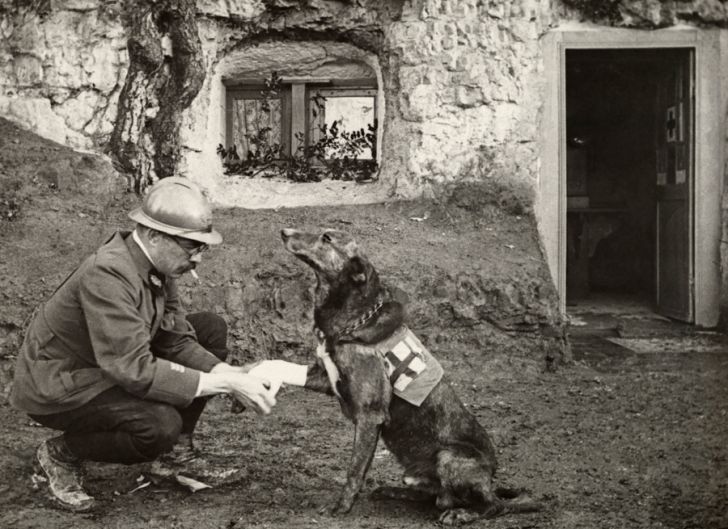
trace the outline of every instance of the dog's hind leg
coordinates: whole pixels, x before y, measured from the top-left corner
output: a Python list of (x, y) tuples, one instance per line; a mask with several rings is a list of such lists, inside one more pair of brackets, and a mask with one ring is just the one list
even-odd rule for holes
[(406, 474), (403, 479), (406, 486), (385, 486), (379, 487), (372, 492), (372, 497), (376, 499), (390, 499), (420, 502), (430, 502), (436, 499), (439, 488), (439, 482), (427, 477), (419, 477)]
[(436, 496), (435, 492), (429, 489), (422, 489), (410, 487), (392, 486), (380, 486), (371, 493), (370, 497), (374, 499), (401, 500), (416, 502), (430, 502), (434, 500)]
[(505, 511), (503, 502), (492, 492), (492, 471), (488, 460), (478, 455), (478, 451), (471, 447), (463, 446), (454, 446), (438, 452), (437, 468), (438, 476), (441, 481), (441, 488), (436, 503), (437, 507), (443, 511), (439, 519), (440, 523), (447, 526), (469, 523), (481, 518), (490, 518), (500, 515)]
[(379, 487), (372, 492), (372, 497), (376, 499), (392, 499), (419, 502), (433, 502), (437, 496), (440, 486), (440, 482), (435, 474), (435, 470), (429, 462), (425, 463), (418, 461), (415, 462), (409, 461), (409, 466), (406, 466), (402, 479), (405, 486), (385, 486)]
[(500, 488), (492, 492), (489, 479), (480, 483), (476, 483), (471, 490), (472, 505), (466, 507), (452, 508), (445, 510), (440, 517), (440, 522), (444, 525), (462, 525), (482, 518), (487, 519), (511, 513), (528, 513), (542, 510), (542, 505), (529, 497), (523, 492)]
[[(469, 495), (468, 501), (463, 503), (463, 498), (455, 498), (451, 496), (448, 502), (443, 501), (447, 493), (439, 495), (437, 504), (440, 509), (445, 508), (438, 521), (443, 525), (450, 526), (467, 524), (482, 518), (493, 518), (504, 514), (507, 510), (503, 501), (499, 499), (491, 492), (489, 483), (483, 483), (482, 486), (475, 484)], [(471, 504), (455, 507), (456, 502), (461, 504), (473, 502)]]

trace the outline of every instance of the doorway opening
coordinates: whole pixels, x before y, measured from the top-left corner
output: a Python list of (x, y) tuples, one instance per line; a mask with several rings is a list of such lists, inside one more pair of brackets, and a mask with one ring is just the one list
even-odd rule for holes
[(566, 304), (568, 313), (577, 314), (587, 311), (625, 314), (656, 313), (685, 322), (693, 322), (693, 195), (694, 51), (689, 48), (635, 48), (631, 49), (567, 49), (565, 58), (566, 102)]

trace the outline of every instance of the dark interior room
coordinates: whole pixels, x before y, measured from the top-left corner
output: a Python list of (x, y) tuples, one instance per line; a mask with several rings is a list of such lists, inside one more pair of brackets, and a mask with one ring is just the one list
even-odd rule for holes
[(657, 104), (659, 86), (666, 68), (677, 52), (669, 50), (568, 50), (566, 59), (567, 181), (567, 297), (569, 305), (595, 297), (638, 300), (647, 306), (654, 302), (655, 294), (657, 137), (663, 129), (664, 117)]

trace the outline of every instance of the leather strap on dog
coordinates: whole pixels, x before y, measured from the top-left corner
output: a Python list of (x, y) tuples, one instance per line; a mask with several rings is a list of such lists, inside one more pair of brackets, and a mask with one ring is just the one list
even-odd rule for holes
[(321, 330), (317, 328), (314, 328), (314, 334), (316, 335), (317, 341), (316, 355), (322, 362), (327, 374), (332, 389), (337, 398), (341, 399), (341, 396), (336, 385), (340, 379), (339, 371), (326, 348), (325, 336)]

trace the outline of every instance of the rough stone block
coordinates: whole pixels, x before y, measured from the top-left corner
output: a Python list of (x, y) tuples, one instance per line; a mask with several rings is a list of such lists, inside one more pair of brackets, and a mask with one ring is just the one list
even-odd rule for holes
[(41, 60), (33, 55), (23, 54), (15, 57), (13, 61), (13, 72), (19, 85), (35, 85), (41, 83), (43, 79), (43, 70)]
[(63, 9), (70, 11), (84, 12), (91, 11), (95, 11), (99, 8), (99, 4), (98, 0), (65, 0), (63, 3)]
[(24, 15), (14, 20), (13, 28), (10, 45), (18, 53), (23, 53), (34, 54), (39, 56), (44, 44), (44, 40), (38, 18), (33, 15)]
[(65, 143), (68, 137), (68, 131), (63, 120), (52, 111), (49, 99), (40, 98), (0, 97), (0, 114), (26, 128), (58, 143)]
[(261, 14), (265, 9), (264, 2), (257, 0), (228, 0), (224, 2), (217, 0), (197, 0), (197, 7), (198, 11), (212, 16), (247, 19), (251, 19)]
[(481, 90), (477, 87), (463, 86), (456, 87), (456, 104), (461, 107), (465, 108), (469, 108), (483, 103), (483, 95)]
[(438, 114), (439, 107), (439, 99), (434, 86), (430, 85), (419, 85), (412, 90), (407, 97), (408, 105), (408, 111), (403, 112), (403, 116), (408, 120), (421, 122)]
[(116, 88), (119, 74), (119, 55), (116, 50), (108, 46), (97, 45), (88, 56), (84, 66), (88, 75), (87, 82), (100, 91), (105, 94), (109, 93)]
[(74, 97), (68, 99), (62, 104), (55, 107), (56, 114), (62, 117), (69, 128), (78, 132), (83, 131), (85, 125), (92, 117), (95, 111), (104, 104), (100, 100), (100, 96), (97, 91), (85, 90), (79, 93)]

